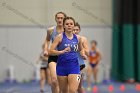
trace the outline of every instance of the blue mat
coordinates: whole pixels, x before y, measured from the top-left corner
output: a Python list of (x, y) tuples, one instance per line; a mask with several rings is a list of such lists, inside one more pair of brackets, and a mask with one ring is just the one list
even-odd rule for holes
[[(39, 83), (29, 83), (19, 84), (17, 83), (13, 84), (7, 83), (3, 83), (1, 84), (0, 85), (0, 93), (40, 93), (40, 88)], [(97, 84), (96, 87), (98, 88), (98, 92), (96, 93), (109, 93), (108, 88), (109, 85), (113, 85), (114, 89), (114, 91), (110, 93), (139, 93), (140, 93), (140, 90), (139, 92), (135, 90), (135, 84), (131, 84), (115, 83), (102, 84), (104, 83), (100, 84)], [(51, 93), (51, 89), (49, 85), (46, 84), (45, 89), (45, 93)], [(85, 81), (84, 84), (83, 83), (85, 89), (85, 93), (93, 93), (91, 89), (91, 91), (87, 91), (87, 85)], [(122, 84), (125, 85), (125, 91), (123, 92), (120, 91), (119, 89)], [(92, 86), (94, 86), (93, 83)]]

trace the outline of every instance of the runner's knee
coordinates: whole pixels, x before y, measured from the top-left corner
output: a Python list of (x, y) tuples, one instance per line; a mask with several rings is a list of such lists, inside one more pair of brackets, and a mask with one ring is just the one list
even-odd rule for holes
[(54, 86), (57, 86), (58, 84), (57, 78), (55, 77), (52, 78), (52, 83), (50, 83)]

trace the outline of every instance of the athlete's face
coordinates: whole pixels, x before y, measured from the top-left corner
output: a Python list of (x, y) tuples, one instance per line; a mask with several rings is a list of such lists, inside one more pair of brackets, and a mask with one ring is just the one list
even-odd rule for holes
[(69, 19), (65, 21), (64, 25), (65, 31), (72, 32), (73, 32), (74, 27), (74, 23), (73, 20)]
[(96, 44), (94, 43), (93, 44), (92, 42), (91, 47), (93, 50), (96, 48)]
[(80, 32), (80, 30), (78, 26), (75, 26), (73, 32), (73, 33), (78, 35)]
[(60, 13), (61, 14), (57, 14), (56, 19), (57, 25), (59, 26), (63, 26), (63, 23), (64, 15)]

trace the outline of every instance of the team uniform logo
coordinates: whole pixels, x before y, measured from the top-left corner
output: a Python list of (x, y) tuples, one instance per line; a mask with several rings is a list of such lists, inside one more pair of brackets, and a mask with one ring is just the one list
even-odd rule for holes
[(65, 47), (70, 47), (71, 49), (71, 51), (73, 51), (77, 52), (78, 50), (78, 44), (74, 44), (76, 42), (73, 42), (73, 44), (68, 44), (64, 44)]

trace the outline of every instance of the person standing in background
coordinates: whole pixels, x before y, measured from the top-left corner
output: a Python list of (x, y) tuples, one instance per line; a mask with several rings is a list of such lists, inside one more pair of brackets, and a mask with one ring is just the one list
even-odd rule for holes
[(91, 49), (89, 55), (89, 64), (87, 70), (87, 78), (88, 86), (88, 90), (91, 90), (91, 75), (93, 74), (95, 85), (97, 83), (97, 79), (98, 69), (98, 64), (100, 63), (101, 59), (101, 54), (98, 48), (97, 47), (97, 42), (94, 40), (92, 40), (91, 43)]

